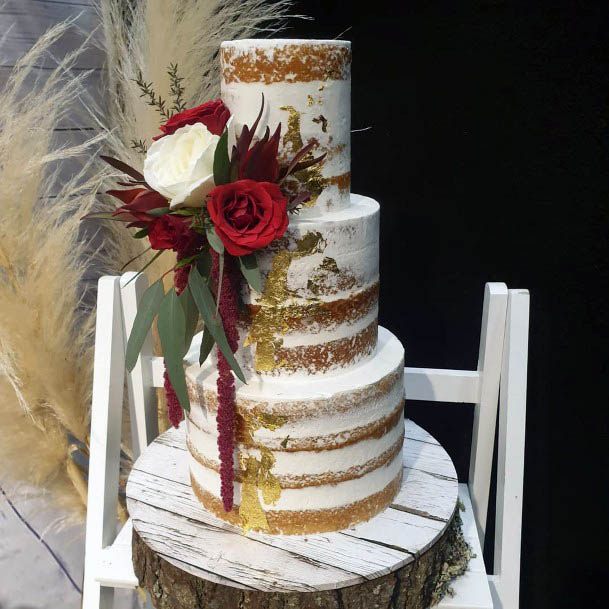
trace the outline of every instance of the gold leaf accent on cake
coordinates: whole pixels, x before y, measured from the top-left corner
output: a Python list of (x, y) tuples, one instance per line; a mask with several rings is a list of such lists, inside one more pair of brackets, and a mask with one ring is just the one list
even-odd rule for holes
[(289, 268), (293, 260), (307, 256), (319, 251), (323, 240), (322, 235), (318, 232), (309, 232), (296, 242), (296, 248), (292, 250), (282, 250), (276, 253), (272, 261), (271, 269), (267, 277), (263, 294), (260, 300), (261, 306), (254, 318), (244, 345), (256, 344), (254, 363), (257, 372), (268, 372), (285, 363), (277, 360), (276, 351), (281, 348), (283, 341), (277, 336), (285, 333), (289, 329), (281, 306), (290, 295), (287, 283)]
[(283, 137), (283, 145), (287, 147), (289, 145), (291, 148), (291, 153), (294, 154), (300, 150), (304, 145), (301, 134), (301, 114), (292, 105), (280, 106), (280, 110), (288, 112), (288, 119), (286, 132)]
[[(300, 183), (311, 195), (309, 200), (303, 203), (303, 207), (310, 207), (314, 206), (319, 196), (323, 190), (329, 183), (328, 179), (323, 177), (321, 170), (321, 165), (318, 163), (308, 168), (294, 173), (294, 176)], [(292, 106), (283, 106), (279, 109), (288, 112), (287, 130), (283, 137), (283, 144), (285, 148), (289, 146), (292, 155), (296, 154), (304, 145), (301, 133), (301, 114)], [(309, 152), (302, 160), (307, 161), (314, 158), (313, 152)]]
[(271, 505), (277, 502), (281, 494), (281, 487), (279, 481), (271, 472), (275, 462), (275, 458), (269, 449), (260, 446), (261, 459), (250, 456), (243, 460), (242, 467), (244, 471), (241, 489), (241, 502), (239, 508), (239, 514), (244, 532), (254, 529), (259, 530), (269, 530), (268, 521), (260, 500), (260, 493), (265, 504)]
[(259, 462), (255, 457), (249, 456), (245, 463), (245, 468), (244, 479), (241, 485), (241, 501), (239, 507), (239, 514), (244, 532), (247, 532), (252, 529), (257, 530), (268, 531), (269, 527), (267, 519), (262, 507), (259, 499), (257, 481), (259, 466)]
[(271, 431), (275, 431), (287, 423), (287, 417), (273, 414), (269, 412), (261, 412), (257, 410), (253, 410), (236, 414), (241, 420), (241, 424), (238, 429), (239, 441), (246, 443), (254, 444), (254, 433), (262, 427)]
[(313, 106), (315, 102), (313, 96), (309, 94), (307, 96), (307, 104), (309, 107)]
[[(335, 293), (341, 291), (353, 289), (357, 284), (357, 279), (352, 273), (340, 270), (334, 258), (324, 257), (321, 263), (313, 272), (307, 283), (307, 289), (317, 296), (321, 294)], [(335, 282), (330, 282), (331, 276), (334, 276)]]
[(264, 447), (260, 447), (261, 455), (261, 459), (258, 474), (258, 485), (261, 491), (264, 503), (268, 505), (273, 505), (279, 500), (281, 493), (281, 486), (279, 480), (271, 472), (275, 462), (275, 458), (271, 450)]

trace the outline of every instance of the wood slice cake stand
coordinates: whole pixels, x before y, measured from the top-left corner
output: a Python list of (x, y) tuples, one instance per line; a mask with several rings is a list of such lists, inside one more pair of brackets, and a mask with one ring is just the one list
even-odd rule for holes
[(452, 461), (440, 444), (418, 425), (406, 421), (403, 484), (395, 502), (386, 510), (368, 522), (340, 532), (300, 536), (274, 536), (253, 532), (244, 535), (241, 530), (215, 517), (200, 504), (190, 488), (184, 428), (173, 429), (159, 436), (142, 454), (135, 464), (127, 484), (127, 504), (133, 523), (133, 563), (141, 585), (149, 592), (156, 609), (391, 609), (395, 608), (424, 609), (438, 599), (438, 588), (454, 557), (460, 534), (457, 504), (458, 482)]

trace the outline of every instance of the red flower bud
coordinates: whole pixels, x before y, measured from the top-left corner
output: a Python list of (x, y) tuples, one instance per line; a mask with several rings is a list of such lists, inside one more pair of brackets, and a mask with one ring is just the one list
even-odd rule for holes
[(172, 116), (167, 122), (160, 127), (162, 134), (152, 138), (155, 140), (174, 133), (179, 128), (197, 123), (201, 123), (205, 125), (210, 132), (215, 135), (221, 135), (225, 128), (227, 122), (230, 117), (230, 111), (220, 99), (209, 101), (197, 107), (185, 110)]

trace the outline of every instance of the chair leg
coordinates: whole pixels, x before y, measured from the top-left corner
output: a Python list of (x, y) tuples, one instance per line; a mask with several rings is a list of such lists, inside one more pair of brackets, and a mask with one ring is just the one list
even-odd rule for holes
[(82, 609), (113, 609), (114, 603), (114, 588), (103, 587), (94, 579), (92, 573), (85, 577), (83, 588), (83, 596)]
[(101, 550), (113, 542), (117, 531), (117, 510), (122, 411), (124, 380), (124, 351), (121, 308), (118, 277), (102, 277), (98, 284), (98, 292), (91, 421), (88, 501), (86, 527), (83, 609), (113, 609), (114, 590), (100, 585), (96, 579)]

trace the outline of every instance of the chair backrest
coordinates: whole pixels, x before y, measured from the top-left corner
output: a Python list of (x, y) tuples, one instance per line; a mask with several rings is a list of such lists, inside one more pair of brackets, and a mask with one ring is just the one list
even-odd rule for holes
[(485, 533), (490, 485), (496, 421), (508, 297), (508, 289), (504, 283), (487, 283), (485, 287), (478, 362), (476, 371), (468, 371), (439, 369), (405, 368), (406, 398), (414, 400), (474, 404), (474, 418), (470, 458), (469, 479), (470, 492), (480, 538), (483, 543)]
[(494, 572), (497, 576), (490, 580), (495, 605), (500, 609), (517, 609), (519, 605), (521, 540), (524, 470), (528, 349), (530, 297), (527, 290), (510, 290), (509, 294), (501, 376), (499, 411), (496, 517), (494, 553)]
[[(527, 290), (508, 290), (504, 283), (488, 283), (485, 289), (478, 368), (473, 371), (405, 368), (406, 394), (408, 399), (475, 404), (469, 486), (481, 542), (485, 533), (498, 403), (499, 398), (498, 458), (494, 576), (490, 580), (496, 606), (501, 609), (518, 608), (526, 398), (529, 298)], [(116, 534), (116, 512), (124, 383), (124, 350), (142, 295), (149, 284), (144, 276), (128, 273), (120, 277), (104, 277), (99, 281), (91, 431), (91, 449), (85, 571), (92, 574), (101, 549), (111, 544)], [(132, 445), (135, 458), (158, 434), (156, 388), (163, 386), (163, 360), (154, 356), (152, 336), (148, 336), (134, 369), (126, 376), (131, 419)], [(109, 592), (85, 575), (85, 586), (88, 599), (99, 598)]]
[(526, 386), (528, 342), (529, 295), (527, 290), (509, 290), (503, 283), (487, 283), (485, 289), (478, 365), (475, 371), (411, 368), (405, 368), (406, 398), (414, 400), (465, 403), (474, 404), (474, 418), (468, 483), (480, 540), (483, 545), (486, 529), (497, 416), (499, 410), (497, 489), (496, 495), (494, 575), (491, 579), (495, 605), (499, 609), (518, 609), (520, 557), (526, 402)]
[[(131, 427), (132, 449), (134, 460), (139, 456), (141, 452), (158, 434), (158, 420), (156, 387), (162, 387), (163, 382), (153, 379), (152, 363), (154, 359), (154, 345), (152, 336), (150, 331), (143, 344), (139, 357), (133, 370), (127, 374), (127, 385)], [(122, 276), (120, 282), (120, 297), (122, 308), (123, 339), (125, 343), (130, 333), (138, 310), (138, 306), (142, 296), (148, 286), (148, 281), (145, 275), (129, 272)]]

